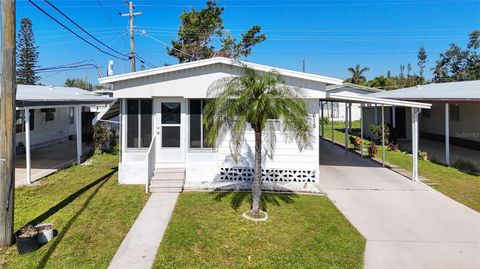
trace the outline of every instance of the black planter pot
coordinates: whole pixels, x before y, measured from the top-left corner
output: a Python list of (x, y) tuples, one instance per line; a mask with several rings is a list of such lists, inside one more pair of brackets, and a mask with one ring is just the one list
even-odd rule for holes
[(28, 253), (33, 252), (39, 249), (40, 246), (38, 240), (38, 233), (34, 236), (30, 237), (19, 237), (19, 234), (15, 234), (16, 240), (17, 250), (19, 254), (24, 254)]

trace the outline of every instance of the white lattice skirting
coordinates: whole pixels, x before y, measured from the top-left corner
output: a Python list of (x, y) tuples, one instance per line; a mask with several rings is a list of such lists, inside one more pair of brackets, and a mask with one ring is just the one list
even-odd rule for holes
[[(297, 182), (301, 183), (310, 182), (316, 182), (315, 174), (315, 170), (307, 170), (285, 169), (262, 169), (262, 180), (270, 182)], [(250, 181), (253, 179), (254, 169), (250, 168), (220, 168), (220, 181)]]

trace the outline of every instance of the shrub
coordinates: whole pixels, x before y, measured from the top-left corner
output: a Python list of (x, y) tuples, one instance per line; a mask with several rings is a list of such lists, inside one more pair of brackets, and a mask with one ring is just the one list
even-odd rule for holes
[(324, 125), (326, 125), (330, 124), (330, 120), (329, 117), (320, 117), (320, 125), (323, 121)]
[(429, 160), (429, 156), (428, 152), (420, 151), (418, 153), (418, 157), (422, 160), (426, 161)]
[(350, 140), (350, 144), (351, 142), (354, 146), (355, 151), (356, 150), (360, 150), (361, 146), (361, 138), (357, 136), (350, 136), (349, 138)]
[[(389, 134), (388, 137), (388, 142), (391, 143), (398, 144), (398, 130), (390, 125), (388, 125)], [(380, 131), (381, 133), (381, 130)]]
[(112, 145), (113, 135), (112, 131), (109, 125), (105, 122), (98, 122), (94, 127), (93, 141), (94, 143), (95, 151), (105, 152), (109, 150), (110, 149)]
[(460, 159), (458, 159), (451, 165), (459, 170), (469, 173), (471, 173), (476, 174), (480, 172), (479, 170), (472, 162)]
[(372, 143), (369, 144), (368, 151), (368, 156), (371, 158), (375, 158), (377, 154), (377, 148), (376, 144), (372, 142)]
[[(378, 145), (382, 143), (382, 128), (381, 124), (377, 125), (378, 126), (372, 125), (370, 126), (372, 135), (372, 139), (374, 143)], [(389, 141), (390, 130), (388, 126), (388, 125), (385, 124), (384, 137), (387, 144)]]
[(389, 142), (387, 146), (387, 150), (390, 151), (397, 151), (399, 149), (399, 145), (393, 142)]

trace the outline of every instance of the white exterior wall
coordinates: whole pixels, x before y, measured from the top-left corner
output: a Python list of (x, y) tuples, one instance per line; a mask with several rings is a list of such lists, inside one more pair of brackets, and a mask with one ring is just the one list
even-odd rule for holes
[[(456, 121), (451, 119), (449, 123), (450, 127), (450, 137), (455, 137), (480, 142), (480, 121), (478, 118), (480, 114), (480, 105), (473, 103), (460, 103), (459, 108), (460, 120)], [(420, 116), (420, 131), (440, 135), (445, 135), (445, 103), (432, 103), (432, 108), (430, 114), (430, 118), (427, 118)]]
[[(235, 163), (230, 151), (229, 142), (229, 136), (227, 135), (218, 148), (213, 152), (200, 152), (197, 150), (188, 150), (186, 166), (187, 170), (186, 183), (199, 183), (211, 181), (217, 178), (221, 168), (230, 168), (235, 167), (244, 168), (248, 167), (253, 169), (254, 161), (254, 132), (250, 130), (246, 134), (246, 143), (239, 158), (239, 163)], [(268, 157), (265, 152), (262, 154), (263, 158), (262, 168), (267, 169), (289, 169), (314, 171), (318, 180), (319, 166), (319, 105), (318, 100), (314, 99), (307, 100), (313, 133), (313, 141), (312, 148), (307, 150), (299, 151), (296, 143), (292, 140), (286, 140), (286, 134), (279, 132), (277, 134), (277, 140), (276, 149), (272, 158)]]
[[(42, 113), (40, 109), (30, 109), (31, 114), (35, 113), (34, 118), (34, 130), (30, 131), (31, 141), (31, 147), (34, 148), (43, 144), (47, 144), (51, 141), (55, 141), (68, 138), (71, 135), (75, 135), (75, 124), (70, 124), (69, 111), (69, 107), (61, 107), (56, 109), (53, 121), (45, 121), (45, 113)], [(25, 144), (25, 132), (16, 133), (16, 144), (18, 145), (19, 141)]]

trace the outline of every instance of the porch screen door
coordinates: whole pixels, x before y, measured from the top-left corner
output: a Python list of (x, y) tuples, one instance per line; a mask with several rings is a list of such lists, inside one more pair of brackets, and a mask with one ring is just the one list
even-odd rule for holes
[(158, 99), (156, 103), (157, 113), (157, 126), (156, 124), (157, 132), (157, 162), (164, 163), (183, 163), (185, 159), (185, 107), (183, 99), (167, 98), (169, 99)]

